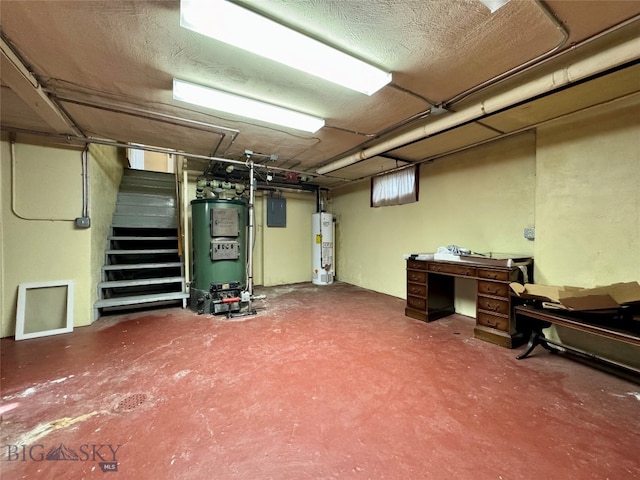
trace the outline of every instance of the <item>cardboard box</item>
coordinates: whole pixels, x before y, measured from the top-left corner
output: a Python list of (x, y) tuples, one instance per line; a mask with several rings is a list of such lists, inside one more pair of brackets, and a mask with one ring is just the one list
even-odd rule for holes
[(522, 298), (534, 299), (550, 303), (552, 307), (576, 311), (611, 310), (635, 303), (640, 303), (640, 283), (636, 282), (619, 283), (595, 288), (584, 288), (568, 286), (552, 286), (537, 284), (527, 284), (523, 285), (513, 281), (510, 285), (513, 292), (518, 296)]

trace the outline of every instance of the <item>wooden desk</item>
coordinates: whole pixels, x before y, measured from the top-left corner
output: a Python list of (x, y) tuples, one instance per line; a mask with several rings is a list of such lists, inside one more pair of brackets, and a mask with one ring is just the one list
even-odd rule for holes
[[(505, 266), (482, 263), (433, 260), (421, 260), (410, 257), (407, 261), (407, 302), (404, 314), (410, 317), (429, 322), (455, 313), (454, 302), (454, 285), (455, 277), (471, 278), (476, 280), (476, 325), (474, 329), (474, 337), (509, 348), (513, 348), (524, 343), (523, 335), (516, 330), (515, 320), (512, 311), (512, 304), (509, 283), (513, 281), (523, 282), (524, 274), (518, 266)], [(533, 281), (533, 260), (528, 258), (517, 261), (527, 270), (529, 283)]]

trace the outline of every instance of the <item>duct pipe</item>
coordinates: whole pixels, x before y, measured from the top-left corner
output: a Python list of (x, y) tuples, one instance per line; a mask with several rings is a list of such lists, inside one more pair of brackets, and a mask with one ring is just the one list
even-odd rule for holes
[[(432, 162), (438, 159), (496, 141), (519, 135), (536, 128), (571, 116), (580, 113), (587, 112), (594, 108), (612, 104), (619, 101), (629, 99), (636, 97), (640, 99), (640, 92), (634, 92), (599, 104), (586, 107), (582, 109), (564, 114), (560, 116), (538, 122), (515, 130), (482, 140), (474, 142), (474, 143), (435, 155), (424, 158), (410, 165), (405, 165), (391, 169), (381, 173), (370, 174), (351, 180), (351, 182), (356, 182), (364, 179), (386, 174), (407, 168), (414, 165), (419, 165)], [(349, 184), (342, 184), (333, 188), (336, 190)]]
[(253, 266), (254, 220), (255, 181), (254, 172), (254, 165), (253, 161), (249, 161), (250, 173), (250, 187), (248, 215), (249, 224), (248, 228), (247, 255), (247, 290), (251, 296), (253, 294)]
[[(444, 106), (448, 107), (456, 104), (473, 94), (485, 88), (494, 86), (504, 81), (513, 77), (514, 75), (523, 73), (530, 70), (535, 67), (538, 67), (567, 53), (567, 50), (558, 51), (566, 42), (565, 40), (548, 52), (511, 70), (460, 93), (443, 103)], [(576, 44), (571, 44), (570, 51), (573, 51), (618, 30), (632, 24), (640, 19), (640, 15), (637, 15), (622, 22)], [(538, 3), (549, 17), (553, 16), (548, 7), (544, 6), (538, 0)], [(562, 30), (564, 35), (569, 35), (563, 25), (558, 24), (558, 28)]]
[(491, 114), (546, 93), (551, 92), (560, 88), (640, 58), (640, 39), (634, 38), (583, 60), (578, 61), (564, 68), (524, 84), (512, 90), (495, 96), (457, 112), (442, 117), (433, 122), (409, 131), (403, 134), (386, 141), (337, 160), (317, 169), (318, 174), (323, 175), (405, 145), (482, 118)]
[(542, 0), (535, 0), (535, 2), (541, 10), (553, 24), (562, 36), (561, 41), (550, 50), (518, 66), (462, 92), (442, 104), (448, 107), (483, 89), (496, 84), (541, 63), (546, 60), (552, 58), (553, 54), (559, 51), (566, 44), (569, 39), (569, 32), (565, 26), (546, 5)]

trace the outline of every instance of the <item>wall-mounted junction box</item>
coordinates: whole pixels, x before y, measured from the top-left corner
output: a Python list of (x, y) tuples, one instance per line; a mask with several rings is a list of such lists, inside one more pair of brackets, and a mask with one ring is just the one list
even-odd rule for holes
[(524, 229), (524, 238), (528, 239), (529, 240), (534, 240), (535, 238), (535, 228), (533, 227), (527, 227), (525, 228)]
[(77, 228), (81, 228), (85, 229), (90, 227), (90, 217), (77, 217), (75, 220), (75, 224)]

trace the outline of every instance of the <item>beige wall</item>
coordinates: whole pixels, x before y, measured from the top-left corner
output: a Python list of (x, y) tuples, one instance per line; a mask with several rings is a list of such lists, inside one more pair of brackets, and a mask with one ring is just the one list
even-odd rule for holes
[[(437, 247), (454, 244), (482, 252), (533, 254), (533, 243), (523, 238), (523, 228), (533, 224), (535, 175), (535, 136), (527, 133), (446, 157), (429, 164), (421, 164), (419, 202), (400, 206), (370, 208), (370, 185), (367, 181), (335, 191), (330, 210), (337, 216), (337, 276), (340, 280), (380, 292), (404, 298), (406, 279), (403, 254), (435, 251)], [(474, 283), (457, 281), (456, 309), (461, 313), (475, 316)]]
[[(640, 139), (640, 101), (630, 99), (547, 125), (538, 130), (537, 153), (536, 221), (537, 237), (535, 243), (536, 279), (538, 283), (587, 287), (626, 281), (640, 281)], [(634, 347), (558, 327), (557, 336), (564, 342), (635, 366), (640, 368), (640, 348)]]
[(640, 102), (629, 101), (617, 104), (617, 108), (603, 107), (586, 114), (573, 116), (563, 122), (557, 122), (538, 129), (537, 155), (536, 219), (537, 237), (535, 244), (537, 282), (588, 287), (616, 282), (640, 280)]
[(106, 258), (104, 253), (108, 246), (108, 238), (120, 183), (123, 172), (123, 165), (125, 164), (124, 151), (110, 147), (97, 145), (91, 145), (89, 152), (89, 178), (90, 184), (89, 191), (90, 195), (91, 239), (90, 253), (91, 257), (90, 280), (93, 287), (91, 291), (91, 305), (93, 305), (98, 296), (97, 286), (101, 280), (101, 269)]
[[(315, 194), (284, 192), (283, 195), (287, 202), (287, 227), (266, 227), (266, 192), (258, 191), (255, 196), (254, 209), (255, 240), (254, 245), (253, 270), (253, 277), (254, 285), (261, 286), (281, 285), (311, 281), (312, 260), (311, 251), (311, 215), (315, 212), (316, 204)], [(187, 204), (195, 197), (195, 181), (188, 181), (186, 200)], [(190, 226), (191, 208), (187, 206), (188, 220)]]
[[(331, 209), (338, 219), (337, 248), (338, 276), (340, 280), (401, 298), (405, 297), (405, 268), (402, 253), (432, 252), (438, 247), (453, 243), (473, 250), (531, 254), (534, 258), (536, 283), (588, 287), (622, 281), (640, 281), (640, 113), (639, 100), (631, 98), (593, 109), (540, 127), (534, 135), (529, 133), (471, 149), (421, 166), (419, 203), (374, 209), (369, 207), (369, 182), (363, 182), (335, 191)], [(562, 340), (635, 365), (640, 363), (640, 350), (596, 337), (558, 330)], [(457, 282), (456, 312), (475, 317), (473, 281)], [(536, 241), (529, 241), (522, 238), (525, 226), (536, 226)]]
[(168, 154), (149, 151), (144, 151), (144, 169), (146, 170), (162, 172), (167, 172), (171, 173), (174, 171), (173, 160)]
[(259, 192), (256, 195), (254, 205), (254, 215), (255, 237), (253, 252), (253, 275), (254, 285), (264, 285), (264, 263), (263, 250), (265, 227), (266, 223), (265, 219), (266, 203), (263, 193)]
[[(19, 137), (15, 147), (15, 159), (11, 161), (10, 143), (2, 141), (0, 145), (2, 159), (0, 163), (1, 179), (0, 186), (2, 198), (1, 216), (2, 252), (2, 317), (1, 336), (14, 335), (18, 285), (24, 283), (64, 280), (74, 280), (74, 324), (77, 326), (91, 324), (96, 285), (94, 253), (92, 249), (93, 229), (76, 229), (74, 219), (82, 215), (82, 200), (81, 149), (57, 148), (20, 142)], [(100, 175), (99, 169), (95, 168), (89, 173)], [(95, 166), (95, 160), (91, 155), (90, 165)]]
[(285, 192), (283, 196), (286, 200), (286, 227), (268, 227), (266, 219), (266, 195), (262, 196), (261, 201), (262, 205), (261, 209), (262, 213), (261, 229), (262, 265), (262, 285), (267, 286), (306, 282), (311, 282), (312, 262), (312, 248), (311, 235), (312, 227), (311, 218), (316, 209), (315, 194), (301, 194)]

